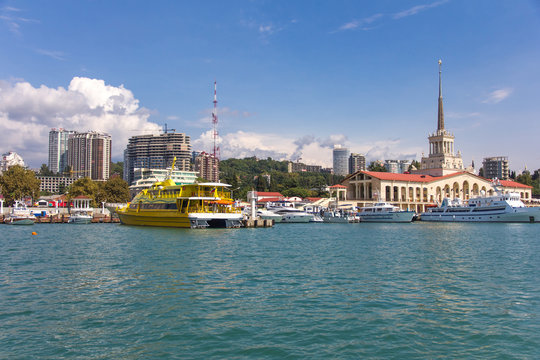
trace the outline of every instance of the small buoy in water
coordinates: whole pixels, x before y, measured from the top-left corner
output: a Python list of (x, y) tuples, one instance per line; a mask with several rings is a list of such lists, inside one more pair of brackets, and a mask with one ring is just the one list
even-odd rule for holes
[(32, 232), (32, 235), (37, 235), (37, 232)]

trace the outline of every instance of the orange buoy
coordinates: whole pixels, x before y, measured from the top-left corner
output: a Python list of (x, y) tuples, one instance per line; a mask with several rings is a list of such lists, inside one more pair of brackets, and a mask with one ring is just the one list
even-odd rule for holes
[(32, 235), (37, 235), (37, 232), (32, 232)]

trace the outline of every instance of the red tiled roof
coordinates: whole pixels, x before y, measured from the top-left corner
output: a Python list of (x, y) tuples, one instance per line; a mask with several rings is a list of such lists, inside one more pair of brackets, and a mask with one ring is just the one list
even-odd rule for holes
[(347, 187), (339, 184), (335, 184), (337, 185), (330, 186), (329, 188), (345, 188)]
[(71, 199), (81, 199), (92, 200), (92, 198), (82, 195), (80, 195)]
[(257, 202), (259, 203), (274, 202), (283, 201), (283, 197), (269, 197), (261, 199), (260, 200), (259, 198)]
[(435, 179), (435, 178), (429, 175), (411, 174), (402, 174), (386, 172), (362, 171), (361, 172), (372, 177), (382, 180), (410, 181), (413, 182), (428, 182)]
[(317, 201), (321, 199), (320, 197), (306, 197), (305, 199), (311, 202), (313, 202)]
[(513, 181), (509, 180), (499, 180), (500, 184), (504, 187), (508, 187), (525, 188), (532, 188), (532, 186), (530, 186)]
[(264, 196), (281, 197), (283, 197), (283, 195), (281, 193), (277, 192), (257, 192), (257, 196), (259, 197)]

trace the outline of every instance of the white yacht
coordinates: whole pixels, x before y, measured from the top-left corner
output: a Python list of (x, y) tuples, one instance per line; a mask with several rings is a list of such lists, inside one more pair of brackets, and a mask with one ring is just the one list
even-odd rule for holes
[(88, 224), (92, 222), (93, 216), (88, 213), (89, 212), (78, 210), (80, 211), (74, 211), (70, 214), (69, 223), (80, 224)]
[(440, 206), (429, 210), (421, 214), (420, 220), (424, 221), (447, 222), (540, 222), (540, 207), (528, 207), (521, 201), (518, 193), (503, 193), (495, 185), (496, 195), (492, 196), (485, 196), (484, 191), (482, 196), (470, 199), (465, 203), (458, 198), (453, 200), (445, 198)]
[(286, 202), (277, 202), (273, 203), (267, 204), (267, 209), (274, 213), (282, 216), (282, 223), (308, 223), (313, 219), (313, 215), (309, 214), (302, 210), (296, 209), (292, 203)]
[(4, 221), (6, 224), (17, 225), (32, 225), (36, 222), (36, 218), (30, 210), (26, 206), (26, 204), (20, 201), (15, 201), (11, 211)]
[(69, 223), (80, 224), (88, 224), (92, 222), (93, 216), (93, 210), (90, 206), (91, 199), (84, 196), (78, 196), (72, 200), (74, 207), (70, 210), (70, 214)]
[(322, 218), (324, 223), (348, 223), (353, 222), (351, 218), (350, 220), (348, 215), (342, 212), (336, 211), (325, 211)]
[(384, 202), (376, 203), (372, 206), (369, 206), (361, 208), (358, 214), (361, 222), (405, 222), (411, 222), (415, 214), (415, 211), (402, 210), (398, 207), (388, 203)]

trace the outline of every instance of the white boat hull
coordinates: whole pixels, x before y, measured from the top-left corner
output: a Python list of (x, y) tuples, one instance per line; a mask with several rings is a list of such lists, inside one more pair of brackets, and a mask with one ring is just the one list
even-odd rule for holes
[(6, 224), (15, 225), (32, 225), (35, 223), (36, 219), (34, 218), (8, 218), (10, 219), (6, 219)]
[(75, 216), (77, 217), (72, 217), (69, 219), (69, 223), (80, 224), (88, 224), (92, 222), (93, 217), (91, 216)]
[(477, 212), (470, 211), (464, 212), (454, 212), (450, 211), (446, 212), (430, 212), (422, 213), (420, 217), (420, 221), (443, 222), (520, 222), (524, 223), (535, 222), (540, 222), (540, 208), (517, 208), (511, 212), (504, 210), (485, 211), (484, 213), (480, 214)]
[(406, 223), (411, 222), (416, 212), (410, 211), (399, 211), (397, 212), (375, 213), (371, 213), (367, 214), (359, 213), (360, 221), (363, 222), (385, 222)]
[(308, 214), (283, 214), (282, 217), (282, 223), (308, 223), (312, 220), (313, 216)]

